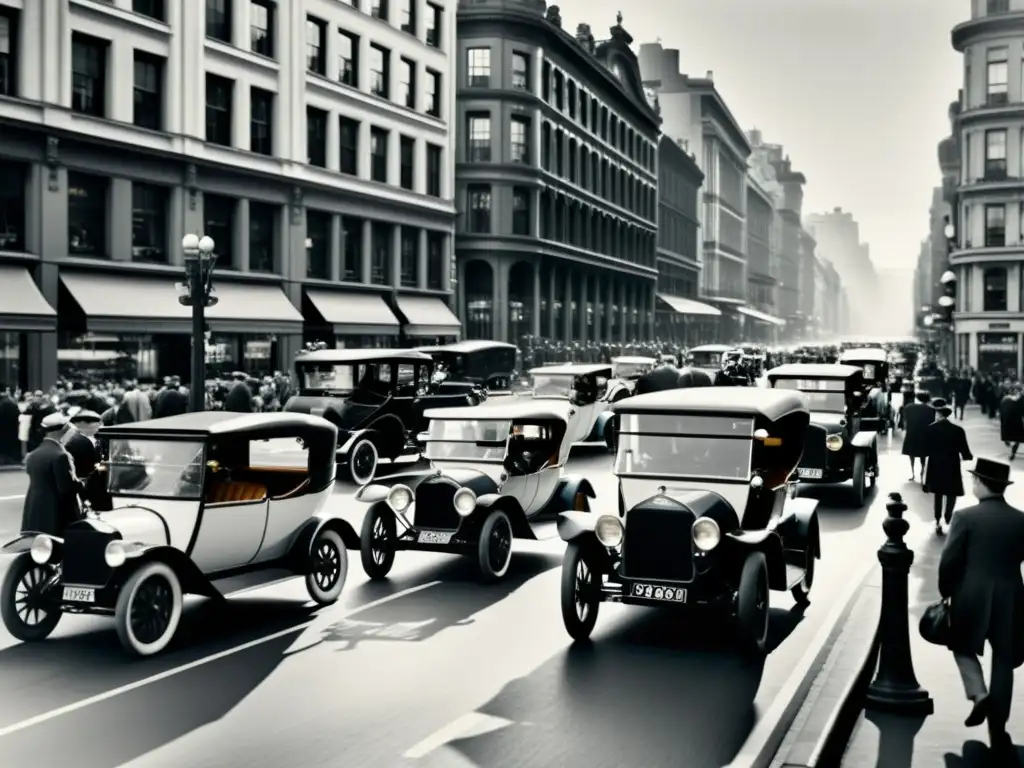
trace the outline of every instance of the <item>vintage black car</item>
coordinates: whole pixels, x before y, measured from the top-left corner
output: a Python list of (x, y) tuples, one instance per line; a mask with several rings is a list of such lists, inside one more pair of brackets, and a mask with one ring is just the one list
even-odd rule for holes
[(382, 349), (365, 350), (327, 349), (300, 354), (295, 360), (297, 394), (287, 401), (284, 411), (320, 416), (333, 423), (339, 432), (337, 457), (340, 477), (363, 486), (373, 480), (380, 460), (393, 461), (403, 456), (419, 455), (420, 449), (414, 437), (427, 425), (422, 413), (428, 408), (469, 406), (477, 402), (470, 394), (460, 391), (445, 393), (433, 378), (433, 359), (426, 354), (410, 350)]
[(889, 386), (890, 368), (888, 353), (882, 347), (862, 347), (848, 349), (841, 352), (839, 359), (840, 364), (849, 365), (862, 368), (867, 395), (862, 415), (881, 419), (880, 434), (887, 434), (893, 422), (891, 408), (891, 395)]
[(435, 362), (435, 377), (440, 383), (439, 393), (444, 394), (472, 393), (479, 399), (484, 399), (490, 393), (507, 393), (512, 389), (518, 377), (516, 368), (519, 349), (515, 345), (497, 341), (479, 340), (457, 342), (443, 346), (415, 348), (415, 350), (429, 355)]
[(761, 388), (691, 388), (634, 396), (615, 405), (620, 437), (613, 471), (619, 477), (620, 514), (568, 511), (559, 517), (559, 533), (568, 544), (562, 568), (561, 605), (564, 624), (573, 640), (588, 639), (595, 625), (601, 601), (682, 608), (699, 605), (720, 610), (732, 618), (741, 646), (757, 655), (766, 651), (770, 590), (790, 591), (799, 602), (807, 602), (820, 552), (817, 500), (788, 498), (787, 486), (803, 450), (810, 416), (804, 400), (796, 394)]
[(852, 480), (854, 502), (860, 507), (864, 503), (868, 487), (875, 487), (879, 473), (878, 436), (883, 421), (864, 413), (867, 400), (867, 384), (864, 380), (862, 368), (838, 364), (787, 364), (768, 371), (769, 387), (802, 393), (809, 403), (811, 418), (805, 449), (797, 473), (801, 483), (840, 483)]

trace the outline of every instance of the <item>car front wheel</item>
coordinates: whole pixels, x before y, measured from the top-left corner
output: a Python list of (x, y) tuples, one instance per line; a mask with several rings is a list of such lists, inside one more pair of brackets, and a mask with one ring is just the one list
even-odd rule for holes
[(379, 504), (375, 504), (367, 511), (362, 524), (360, 542), (361, 563), (366, 574), (372, 580), (384, 579), (392, 569), (395, 559), (396, 523), (394, 513)]
[(125, 649), (140, 656), (149, 656), (163, 651), (172, 640), (180, 623), (183, 600), (180, 582), (172, 568), (162, 562), (149, 562), (140, 566), (129, 578), (121, 590), (115, 607), (115, 625), (118, 636)]
[(36, 564), (27, 552), (16, 558), (11, 564), (0, 587), (0, 614), (4, 625), (12, 636), (21, 642), (34, 642), (43, 640), (51, 634), (60, 620), (62, 612), (43, 595), (43, 589), (54, 573), (52, 566)]
[(511, 523), (505, 512), (498, 510), (493, 510), (488, 516), (481, 527), (478, 543), (478, 564), (482, 580), (486, 582), (499, 580), (505, 576), (509, 568), (512, 554), (512, 541), (513, 537)]
[(330, 605), (336, 602), (340, 596), (345, 584), (348, 568), (348, 559), (347, 550), (341, 537), (335, 530), (324, 529), (317, 534), (311, 548), (309, 570), (306, 576), (306, 587), (311, 598), (320, 605)]
[(769, 590), (767, 564), (764, 554), (760, 552), (752, 552), (747, 555), (741, 571), (736, 606), (736, 626), (740, 647), (745, 653), (755, 656), (763, 655), (766, 651), (769, 619)]
[(575, 641), (588, 640), (597, 622), (600, 603), (600, 574), (596, 571), (585, 547), (578, 541), (568, 543), (563, 560), (561, 579), (561, 609), (564, 625), (571, 638)]

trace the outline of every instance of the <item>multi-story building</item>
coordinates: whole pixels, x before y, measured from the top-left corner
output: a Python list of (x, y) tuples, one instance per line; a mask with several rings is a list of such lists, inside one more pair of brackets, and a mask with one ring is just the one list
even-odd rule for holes
[(771, 160), (770, 146), (764, 143), (761, 132), (755, 129), (748, 132), (747, 137), (752, 150), (748, 160), (747, 187), (747, 245), (748, 307), (739, 309), (745, 315), (745, 336), (768, 342), (778, 341), (786, 322), (777, 316), (779, 284), (781, 279), (781, 263), (780, 254), (783, 224), (780, 212), (785, 196)]
[(539, 0), (479, 0), (458, 2), (458, 108), (457, 191), (460, 216), (457, 235), (458, 307), (469, 337), (517, 341), (526, 334), (570, 341), (625, 341), (653, 337), (656, 287), (657, 152), (660, 118), (643, 91), (631, 38), (618, 17), (607, 40), (597, 41), (587, 25), (580, 24), (574, 36), (564, 30), (557, 9)]
[(658, 188), (659, 200), (658, 224), (656, 337), (664, 342), (692, 346), (714, 337), (720, 310), (698, 300), (699, 294), (702, 242), (700, 238), (700, 189), (704, 177), (697, 164), (696, 158), (676, 141), (663, 135), (659, 142), (658, 160), (659, 176)]
[(283, 369), (306, 336), (345, 345), (380, 345), (458, 335), (458, 321), (448, 307), (454, 180), (448, 123), (455, 107), (448, 58), (454, 46), (454, 0), (406, 0), (357, 6), (325, 0), (204, 0), (77, 2), (66, 0), (0, 1), (0, 270), (0, 346), (8, 351), (0, 369), (0, 384), (46, 386), (59, 375), (155, 376), (187, 373), (190, 344), (189, 310), (178, 303), (175, 283), (182, 280), (181, 238), (187, 233), (211, 236), (216, 244), (215, 288), (220, 301), (208, 313), (210, 371)]
[(815, 340), (824, 341), (818, 299), (817, 283), (820, 265), (816, 252), (817, 244), (814, 236), (806, 229), (802, 228), (799, 235), (799, 248), (798, 255), (799, 273), (798, 320), (796, 325), (801, 337), (806, 340)]
[(767, 157), (775, 172), (775, 177), (783, 192), (776, 208), (780, 232), (778, 243), (778, 290), (777, 313), (786, 326), (782, 329), (783, 338), (788, 341), (798, 341), (803, 339), (808, 323), (802, 312), (800, 299), (803, 238), (805, 233), (801, 222), (803, 195), (803, 188), (807, 181), (805, 175), (793, 169), (789, 156), (785, 154), (781, 145), (765, 145)]
[(661, 109), (664, 133), (674, 139), (683, 141), (688, 150), (693, 152), (704, 175), (702, 224), (703, 255), (701, 297), (723, 310), (718, 331), (719, 339), (732, 340), (742, 338), (744, 329), (739, 308), (747, 308), (746, 207), (746, 186), (747, 160), (751, 152), (751, 145), (714, 84), (712, 71), (703, 78), (689, 77), (679, 71), (679, 50), (663, 48), (660, 43), (645, 43), (640, 46), (639, 57), (644, 84), (656, 95)]
[(884, 335), (891, 319), (880, 313), (874, 303), (860, 298), (874, 295), (878, 288), (877, 275), (870, 257), (869, 245), (860, 241), (859, 225), (851, 213), (835, 207), (832, 212), (806, 215), (804, 225), (817, 241), (818, 253), (828, 259), (839, 273), (852, 300), (852, 332), (867, 335)]

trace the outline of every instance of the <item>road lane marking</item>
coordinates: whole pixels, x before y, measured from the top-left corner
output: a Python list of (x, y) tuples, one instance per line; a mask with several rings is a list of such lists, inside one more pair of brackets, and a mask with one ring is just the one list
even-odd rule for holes
[(0, 496), (0, 502), (5, 501), (9, 501), (23, 499), (25, 498), (25, 494), (18, 494), (14, 495)]
[[(43, 713), (0, 729), (0, 739), (12, 734), (105, 701), (118, 696), (228, 657), (238, 653), (307, 629), (316, 623), (322, 616), (317, 616), (310, 620), (294, 626), (210, 655), (148, 677)], [(341, 616), (331, 616), (332, 622), (360, 612), (374, 608), (400, 598), (441, 584), (440, 579), (406, 589), (344, 612)]]
[(469, 712), (457, 718), (439, 729), (403, 753), (402, 757), (409, 759), (420, 759), (458, 738), (479, 736), (511, 726), (515, 721), (476, 712)]

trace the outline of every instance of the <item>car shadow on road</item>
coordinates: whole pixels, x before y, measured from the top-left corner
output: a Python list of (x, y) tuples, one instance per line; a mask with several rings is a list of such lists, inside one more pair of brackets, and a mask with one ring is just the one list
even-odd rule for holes
[(822, 485), (801, 484), (798, 495), (803, 498), (815, 499), (819, 501), (818, 512), (829, 531), (839, 531), (854, 530), (860, 527), (869, 513), (879, 494), (878, 486), (867, 489), (864, 504), (858, 507), (853, 499), (853, 492), (849, 484)]

